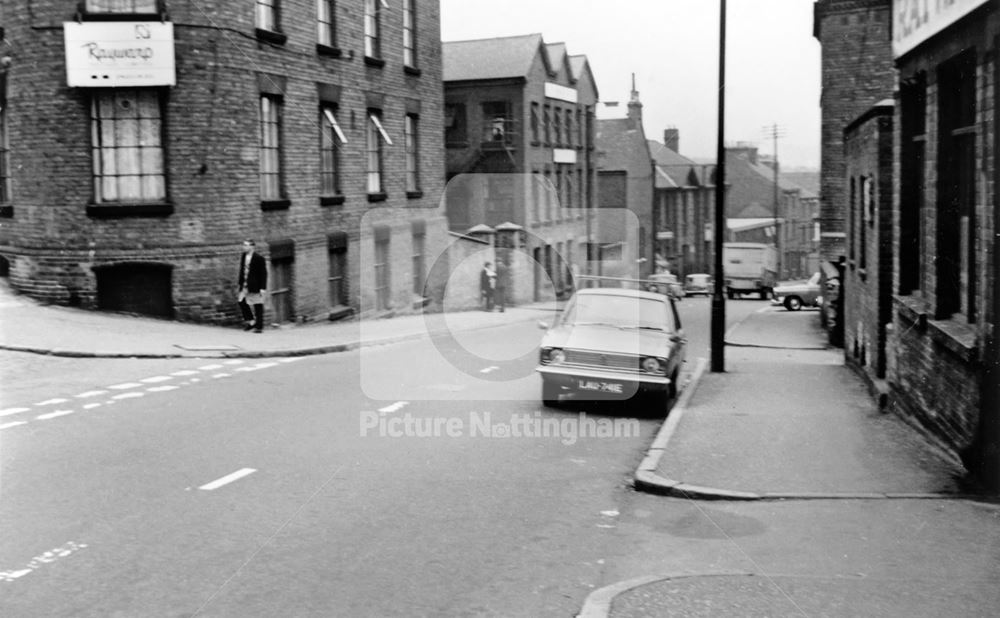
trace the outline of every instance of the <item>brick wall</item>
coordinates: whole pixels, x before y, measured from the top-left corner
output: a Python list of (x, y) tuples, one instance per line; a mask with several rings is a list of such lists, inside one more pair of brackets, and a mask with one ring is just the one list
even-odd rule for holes
[[(371, 234), (370, 223), (392, 223), (402, 236), (393, 255), (394, 307), (411, 308), (409, 220), (425, 219), (428, 237), (441, 246), (444, 221), (440, 199), (444, 184), (443, 113), (438, 2), (417, 0), (417, 76), (402, 67), (402, 12), (398, 9), (382, 12), (382, 68), (364, 63), (362, 3), (336, 3), (337, 41), (341, 58), (317, 54), (313, 0), (284, 0), (280, 28), (288, 40), (279, 46), (256, 39), (253, 3), (213, 1), (165, 3), (174, 27), (177, 83), (165, 96), (164, 130), (168, 193), (174, 212), (162, 216), (97, 218), (86, 213), (91, 194), (90, 89), (66, 87), (62, 22), (75, 19), (75, 4), (48, 0), (34, 1), (31, 11), (15, 9), (15, 2), (4, 0), (6, 37), (18, 51), (6, 77), (13, 184), (12, 216), (0, 220), (0, 252), (11, 261), (11, 285), (40, 299), (93, 307), (96, 294), (94, 268), (111, 263), (154, 262), (173, 266), (172, 293), (177, 318), (221, 323), (235, 318), (233, 286), (241, 239), (253, 236), (263, 248), (272, 240), (294, 241), (294, 314), (312, 319), (328, 312), (326, 235), (341, 230), (351, 237), (349, 268), (351, 295), (360, 311), (358, 242)], [(282, 153), (288, 209), (267, 211), (261, 209), (258, 169), (258, 74), (285, 77)], [(339, 114), (347, 140), (340, 154), (343, 204), (321, 205), (319, 197), (319, 83), (340, 87)], [(383, 124), (395, 143), (384, 147), (383, 172), (386, 200), (370, 203), (365, 186), (365, 129), (368, 92), (383, 96)], [(403, 116), (419, 106), (419, 166), (422, 196), (406, 197)]]
[(890, 33), (891, 0), (816, 0), (813, 30), (822, 46), (821, 145), (820, 214), (821, 234), (821, 259), (835, 262), (844, 253), (845, 211), (843, 140), (843, 130), (846, 125), (880, 100), (891, 97), (894, 86)]

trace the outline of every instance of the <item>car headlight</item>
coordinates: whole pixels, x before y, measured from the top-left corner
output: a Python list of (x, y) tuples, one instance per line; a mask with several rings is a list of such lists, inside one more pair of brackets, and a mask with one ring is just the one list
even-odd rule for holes
[(641, 366), (642, 370), (648, 373), (664, 373), (665, 369), (665, 365), (660, 359), (653, 357), (647, 357), (642, 359)]
[(558, 348), (544, 348), (541, 352), (541, 362), (544, 364), (559, 364), (565, 362), (565, 354), (563, 350)]

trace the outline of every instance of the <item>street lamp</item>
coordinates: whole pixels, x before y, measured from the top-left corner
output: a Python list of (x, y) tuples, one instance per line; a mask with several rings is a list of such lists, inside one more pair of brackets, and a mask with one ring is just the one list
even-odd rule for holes
[(720, 0), (720, 33), (718, 107), (717, 162), (715, 184), (714, 251), (714, 289), (712, 301), (711, 332), (711, 372), (725, 372), (724, 358), (725, 314), (724, 279), (722, 254), (725, 224), (725, 148), (724, 144), (725, 76), (726, 4), (726, 0)]

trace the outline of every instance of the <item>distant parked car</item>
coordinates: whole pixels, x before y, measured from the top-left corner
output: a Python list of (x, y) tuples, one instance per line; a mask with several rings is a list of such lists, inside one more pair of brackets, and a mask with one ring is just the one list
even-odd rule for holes
[(688, 274), (685, 278), (684, 290), (687, 295), (703, 294), (707, 296), (711, 296), (713, 283), (711, 275), (704, 273)]
[(657, 273), (649, 276), (650, 283), (647, 291), (656, 291), (667, 294), (678, 300), (682, 299), (685, 295), (684, 289), (674, 274), (670, 273)]
[(808, 281), (780, 285), (774, 288), (772, 304), (783, 305), (788, 311), (799, 311), (803, 306), (818, 307), (821, 302), (820, 272), (816, 272)]

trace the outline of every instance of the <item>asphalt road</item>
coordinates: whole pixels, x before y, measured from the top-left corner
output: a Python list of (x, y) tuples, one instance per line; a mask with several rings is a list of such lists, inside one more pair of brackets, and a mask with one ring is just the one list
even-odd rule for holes
[[(627, 406), (542, 408), (538, 402), (540, 383), (531, 370), (541, 330), (522, 324), (470, 332), (457, 339), (413, 341), (318, 357), (233, 361), (57, 359), (3, 353), (3, 409), (22, 406), (32, 411), (0, 419), (0, 616), (391, 616), (395, 615), (570, 616), (592, 589), (605, 583), (609, 563), (622, 560), (641, 539), (618, 526), (622, 505), (630, 502), (629, 478), (660, 422), (634, 418)], [(708, 299), (687, 299), (680, 304), (691, 360), (708, 354)], [(593, 424), (620, 422), (617, 436), (578, 436), (584, 412)], [(765, 304), (745, 301), (728, 303), (730, 324)], [(548, 437), (522, 435), (548, 421)]]

